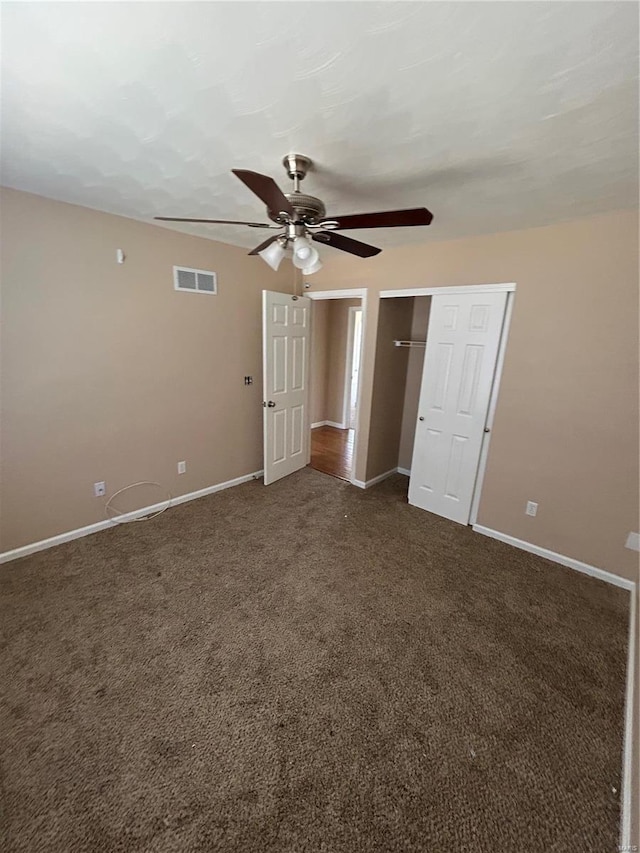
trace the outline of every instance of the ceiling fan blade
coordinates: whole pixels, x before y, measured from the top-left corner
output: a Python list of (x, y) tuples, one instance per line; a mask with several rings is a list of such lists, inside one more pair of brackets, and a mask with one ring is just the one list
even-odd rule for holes
[(258, 223), (241, 221), (191, 218), (182, 218), (157, 216), (153, 219), (162, 221), (177, 222), (202, 223), (213, 224), (225, 224), (244, 225), (255, 228), (268, 228), (279, 229), (281, 226), (274, 224)]
[(351, 253), (360, 257), (371, 257), (380, 253), (381, 249), (345, 236), (332, 231), (321, 231), (312, 234), (312, 239), (330, 246), (337, 249)]
[(337, 229), (374, 228), (378, 227), (423, 226), (429, 225), (433, 219), (433, 214), (425, 208), (411, 209), (339, 216), (326, 217), (324, 222), (338, 222)]
[(250, 252), (247, 254), (252, 255), (257, 255), (265, 249), (282, 235), (273, 235), (256, 247)]
[(266, 204), (269, 210), (277, 213), (284, 212), (294, 217), (294, 208), (272, 178), (249, 170), (232, 169), (231, 171), (253, 192)]

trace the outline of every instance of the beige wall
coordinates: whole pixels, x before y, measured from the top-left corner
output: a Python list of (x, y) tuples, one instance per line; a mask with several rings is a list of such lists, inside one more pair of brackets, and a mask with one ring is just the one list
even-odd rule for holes
[[(634, 212), (621, 212), (541, 228), (385, 251), (373, 259), (325, 257), (325, 268), (312, 279), (314, 289), (369, 287), (365, 355), (361, 377), (361, 427), (358, 442), (358, 480), (366, 475), (380, 289), (517, 282), (517, 290), (478, 523), (628, 578), (637, 578), (637, 554), (624, 547), (628, 532), (638, 530), (638, 219)], [(540, 503), (536, 519), (524, 515), (527, 499)]]
[[(425, 353), (425, 349), (421, 347), (408, 349), (408, 362), (399, 453), (398, 466), (406, 470), (411, 469), (414, 442), (422, 375)], [(431, 296), (411, 298), (413, 305), (412, 323), (410, 339), (416, 341), (425, 341), (427, 332), (431, 300)]]
[[(177, 496), (262, 469), (261, 288), (286, 291), (290, 286), (290, 268), (274, 274), (260, 259), (247, 257), (246, 250), (15, 191), (2, 190), (2, 474), (0, 552), (103, 520), (105, 500), (92, 497), (92, 483), (105, 479), (108, 493), (140, 480), (156, 480)], [(173, 264), (217, 271), (219, 292), (217, 296), (174, 292), (172, 274)], [(157, 489), (139, 493), (139, 507), (164, 496)], [(115, 260), (116, 248), (123, 248), (127, 260), (121, 267)], [(179, 476), (175, 465), (181, 460), (187, 461), (187, 473)], [(245, 374), (255, 377), (252, 387), (242, 384)]]
[(366, 480), (372, 479), (397, 467), (398, 463), (409, 352), (407, 348), (396, 347), (392, 341), (409, 339), (411, 332), (413, 305), (411, 299), (400, 298), (383, 300), (379, 308), (373, 386), (372, 390)]

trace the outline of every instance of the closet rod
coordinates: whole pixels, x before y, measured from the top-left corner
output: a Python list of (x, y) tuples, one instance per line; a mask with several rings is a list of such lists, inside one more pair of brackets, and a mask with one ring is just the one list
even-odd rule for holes
[(426, 341), (397, 340), (393, 341), (395, 347), (426, 347)]

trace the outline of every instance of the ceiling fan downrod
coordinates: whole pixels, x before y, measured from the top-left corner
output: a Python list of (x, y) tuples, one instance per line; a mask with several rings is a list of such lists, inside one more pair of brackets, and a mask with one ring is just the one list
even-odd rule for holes
[(304, 155), (291, 153), (285, 156), (282, 162), (287, 172), (288, 177), (294, 181), (294, 193), (300, 192), (299, 185), (313, 164), (312, 160)]

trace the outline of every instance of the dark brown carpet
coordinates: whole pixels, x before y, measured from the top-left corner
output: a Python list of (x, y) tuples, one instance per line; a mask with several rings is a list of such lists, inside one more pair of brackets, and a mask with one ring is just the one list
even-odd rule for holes
[(172, 509), (153, 521), (120, 527), (2, 566), (2, 747), (4, 851), (101, 851), (295, 853), (441, 853), (613, 853), (617, 847), (628, 594), (406, 505), (406, 479), (399, 475), (366, 492), (308, 469), (269, 487), (254, 482)]

